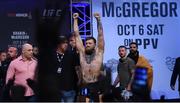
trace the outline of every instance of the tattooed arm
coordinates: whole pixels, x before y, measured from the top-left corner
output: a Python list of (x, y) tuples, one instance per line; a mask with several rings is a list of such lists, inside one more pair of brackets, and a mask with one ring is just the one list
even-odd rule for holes
[(85, 51), (84, 48), (81, 38), (79, 32), (78, 24), (78, 20), (79, 14), (78, 13), (74, 13), (73, 15), (74, 21), (74, 29), (76, 44), (76, 46), (79, 52), (84, 52)]
[(99, 13), (95, 13), (94, 16), (96, 18), (97, 22), (98, 36), (98, 47), (99, 51), (103, 53), (104, 51), (104, 47), (105, 43), (104, 40), (103, 29), (101, 21), (100, 14)]

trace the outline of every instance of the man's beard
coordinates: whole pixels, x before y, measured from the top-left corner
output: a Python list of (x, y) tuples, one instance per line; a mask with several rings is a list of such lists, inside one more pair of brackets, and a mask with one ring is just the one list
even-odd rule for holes
[(139, 54), (139, 52), (137, 51), (130, 51), (130, 54), (127, 56), (134, 60), (135, 64), (138, 62)]
[(86, 49), (85, 52), (87, 55), (91, 55), (94, 51), (96, 49)]
[(137, 55), (138, 51), (130, 51), (130, 54), (135, 55)]
[(7, 56), (6, 60), (11, 61), (13, 58), (9, 55), (11, 54), (7, 54)]

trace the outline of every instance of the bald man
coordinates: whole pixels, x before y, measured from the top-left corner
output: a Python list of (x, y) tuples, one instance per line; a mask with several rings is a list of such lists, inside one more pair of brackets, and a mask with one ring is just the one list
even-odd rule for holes
[(8, 69), (6, 79), (6, 83), (7, 85), (8, 81), (14, 79), (14, 85), (20, 85), (25, 87), (25, 91), (24, 98), (28, 101), (33, 101), (34, 99), (34, 94), (33, 90), (29, 87), (27, 83), (27, 79), (35, 80), (34, 79), (35, 75), (35, 70), (37, 65), (37, 61), (33, 59), (33, 48), (31, 44), (30, 44), (27, 43), (22, 46), (22, 54), (16, 59), (11, 62)]

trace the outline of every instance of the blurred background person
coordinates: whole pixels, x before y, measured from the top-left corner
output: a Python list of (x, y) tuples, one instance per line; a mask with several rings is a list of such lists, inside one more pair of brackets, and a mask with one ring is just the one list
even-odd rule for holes
[(18, 54), (18, 49), (15, 47), (9, 47), (8, 49), (7, 56), (7, 60), (11, 61), (10, 62), (15, 59), (17, 58)]
[(11, 61), (17, 58), (18, 53), (18, 49), (15, 47), (9, 47), (7, 52), (6, 59), (4, 58), (6, 60), (1, 61), (1, 86), (4, 87), (5, 83), (6, 76), (7, 72), (7, 70)]
[[(119, 91), (118, 91), (120, 95), (123, 91), (123, 90), (130, 91), (131, 93), (132, 89), (132, 85), (134, 78), (135, 64), (133, 60), (131, 58), (127, 57), (127, 50), (125, 46), (119, 46), (118, 51), (118, 53), (120, 57), (119, 62), (117, 68), (118, 74), (113, 84), (114, 87), (116, 87), (116, 86), (119, 82)], [(120, 100), (124, 99), (123, 98), (123, 95), (121, 95), (117, 98)]]
[[(144, 77), (144, 75), (145, 75), (146, 78), (144, 79), (146, 80), (144, 84), (145, 85), (139, 85), (139, 87), (137, 88), (140, 88), (136, 90), (135, 88), (133, 89), (134, 95), (134, 99), (137, 100), (150, 100), (151, 97), (150, 96), (151, 91), (152, 87), (153, 79), (153, 70), (151, 65), (147, 59), (143, 56), (139, 54), (138, 47), (137, 43), (135, 42), (131, 42), (129, 46), (130, 50), (130, 51), (128, 55), (128, 57), (132, 59), (132, 61), (133, 59), (136, 65), (135, 75), (135, 79), (137, 76)], [(143, 71), (141, 72), (145, 73), (147, 74), (142, 75), (143, 74), (138, 74), (139, 72), (137, 71)], [(135, 85), (132, 86), (135, 87)], [(146, 72), (143, 72), (144, 71)]]
[(77, 51), (76, 47), (76, 43), (75, 36), (74, 32), (72, 32), (69, 38), (69, 45), (71, 50), (73, 51)]
[(3, 61), (5, 61), (7, 57), (7, 53), (4, 51), (0, 51), (0, 66), (1, 66)]
[(0, 51), (0, 98), (1, 96), (2, 91), (4, 84), (4, 74), (3, 71), (4, 73), (2, 66), (2, 62), (4, 62), (5, 61), (7, 57), (7, 53), (4, 51)]
[(177, 78), (178, 78), (178, 85), (179, 97), (180, 95), (180, 77), (179, 79), (180, 73), (180, 57), (179, 57), (177, 58), (176, 59), (175, 65), (173, 71), (171, 78), (170, 85), (170, 86), (172, 90), (175, 90), (175, 86)]
[(39, 50), (37, 46), (34, 46), (33, 49), (33, 57), (35, 57), (37, 59), (38, 58)]

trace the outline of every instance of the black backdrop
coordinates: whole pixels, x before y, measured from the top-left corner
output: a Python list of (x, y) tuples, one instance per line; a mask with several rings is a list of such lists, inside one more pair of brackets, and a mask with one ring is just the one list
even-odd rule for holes
[[(59, 27), (59, 35), (69, 35), (70, 29), (70, 23), (71, 25), (70, 18), (70, 12), (69, 5), (66, 5), (70, 3), (69, 2), (68, 0), (0, 0), (0, 49), (7, 49), (9, 45), (10, 46), (14, 46), (20, 48), (21, 48), (21, 45), (27, 42), (36, 45), (37, 26), (37, 22), (36, 20), (37, 16), (35, 12), (36, 11), (40, 12), (39, 13), (40, 19), (43, 20), (44, 18), (51, 17), (51, 18), (55, 17), (59, 17), (63, 15), (62, 21), (60, 26)], [(66, 6), (65, 9), (67, 9), (66, 12), (61, 12), (63, 7)]]

